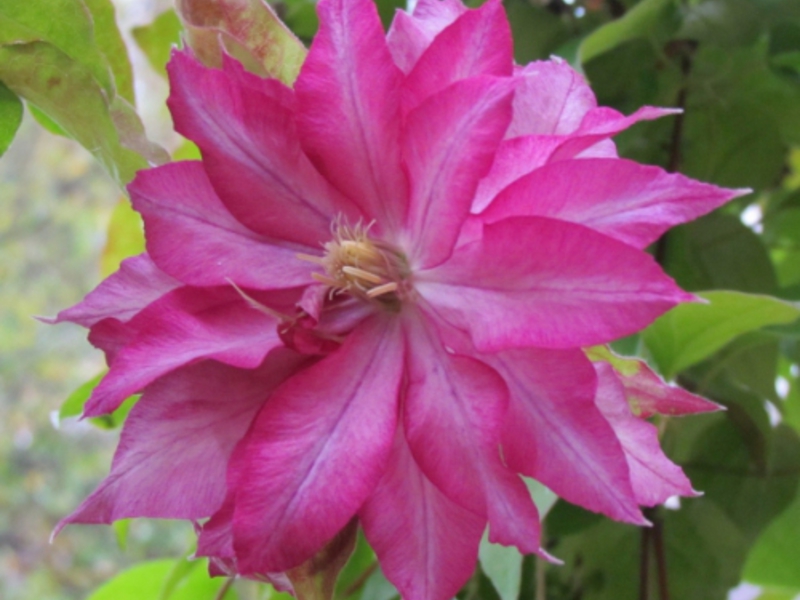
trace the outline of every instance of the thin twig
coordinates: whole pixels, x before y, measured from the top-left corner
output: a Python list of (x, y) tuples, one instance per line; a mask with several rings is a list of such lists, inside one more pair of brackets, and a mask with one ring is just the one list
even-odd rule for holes
[(642, 527), (641, 532), (640, 557), (639, 600), (649, 600), (649, 567), (650, 559), (649, 552), (650, 542), (649, 544), (651, 529), (647, 527)]
[(379, 564), (376, 560), (368, 567), (344, 590), (343, 597), (347, 598), (354, 594), (365, 585), (370, 576), (377, 570)]
[(215, 596), (214, 600), (223, 600), (228, 591), (232, 586), (236, 578), (230, 577), (225, 582), (220, 588)]
[(659, 600), (669, 600), (668, 570), (667, 570), (663, 531), (663, 521), (659, 515), (655, 514), (653, 521), (653, 538), (657, 568), (659, 595)]

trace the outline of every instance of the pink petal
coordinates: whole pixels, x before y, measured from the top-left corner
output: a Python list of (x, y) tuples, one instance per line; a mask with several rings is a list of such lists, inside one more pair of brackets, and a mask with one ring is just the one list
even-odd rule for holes
[(438, 314), (453, 325), (470, 332), (477, 347), (483, 351), (531, 345), (552, 348), (563, 348), (592, 345), (621, 337), (639, 330), (677, 303), (692, 300), (693, 296), (680, 290), (649, 255), (580, 225), (539, 217), (509, 218), (485, 227), (482, 238), (458, 248), (449, 261), (437, 267), (416, 274), (415, 289), (433, 305)]
[(58, 528), (70, 523), (110, 523), (118, 519), (135, 517), (197, 519), (211, 516), (220, 506), (225, 496), (227, 462), (235, 445), (245, 434), (257, 412), (273, 389), (305, 360), (288, 350), (277, 350), (257, 370), (242, 370), (212, 361), (206, 361), (174, 371), (150, 385), (127, 418), (109, 475), (75, 512), (61, 522)]
[(314, 247), (329, 237), (331, 220), (341, 211), (353, 219), (359, 214), (334, 192), (314, 168), (300, 148), (294, 124), (294, 94), (276, 80), (261, 79), (247, 73), (234, 61), (225, 61), (225, 70), (207, 69), (185, 52), (174, 52), (168, 67), (171, 92), (168, 102), (177, 131), (196, 142), (202, 152), (209, 178), (221, 200), (239, 221), (254, 231), (273, 238), (298, 242)]
[(129, 187), (133, 205), (144, 217), (148, 251), (156, 263), (167, 272), (189, 285), (203, 286), (226, 285), (231, 281), (241, 286), (258, 289), (294, 287), (311, 282), (311, 265), (295, 257), (298, 251), (309, 252), (307, 247), (267, 238), (248, 229), (233, 217), (217, 196), (201, 163), (192, 161), (171, 163), (158, 168), (140, 171)]
[(351, 519), (380, 479), (392, 445), (396, 424), (397, 396), (402, 372), (403, 344), (395, 319), (379, 316), (366, 321), (348, 337), (340, 349), (285, 383), (275, 392), (255, 421), (241, 459), (231, 461), (231, 478), (236, 484), (235, 492), (234, 543), (242, 574), (283, 571), (309, 560)]
[(547, 350), (528, 348), (481, 356), (502, 375), (510, 389), (510, 403), (502, 434), (503, 453), (509, 467), (540, 481), (564, 499), (615, 519), (638, 524), (646, 523), (636, 503), (629, 479), (629, 472), (623, 451), (611, 428), (594, 404), (596, 377), (590, 363), (579, 350)]
[(518, 180), (503, 190), (481, 216), (489, 224), (511, 216), (543, 216), (579, 223), (638, 248), (646, 247), (671, 226), (699, 217), (746, 191), (742, 190), (730, 190), (692, 180), (679, 174), (670, 174), (657, 167), (652, 167), (621, 159), (587, 159), (578, 161), (563, 161), (549, 164)]
[(407, 185), (400, 164), (399, 142), (401, 125), (399, 99), (402, 74), (391, 60), (375, 5), (369, 0), (321, 0), (318, 6), (320, 26), (295, 86), (298, 106), (297, 121), (303, 147), (325, 177), (362, 209), (368, 220), (377, 219), (376, 227), (392, 232), (399, 227), (405, 207)]
[(409, 73), (425, 50), (437, 35), (467, 10), (460, 0), (418, 0), (412, 16), (402, 11), (397, 12), (387, 35), (387, 44), (396, 65), (405, 73)]
[[(608, 139), (641, 120), (655, 119), (667, 115), (674, 114), (676, 110), (645, 107), (627, 117), (610, 108), (596, 108), (589, 111), (576, 131), (563, 135), (533, 135), (517, 137), (505, 140), (499, 147), (497, 155), (489, 174), (481, 181), (471, 211), (478, 213), (484, 210), (504, 188), (524, 175), (530, 173), (548, 163), (577, 157), (582, 158), (602, 156), (616, 159), (616, 152), (613, 144)], [(611, 147), (607, 149), (603, 144), (604, 139)]]
[(403, 146), (403, 154), (412, 186), (406, 234), (409, 238), (404, 245), (410, 249), (411, 261), (416, 267), (437, 265), (449, 256), (458, 237), (463, 221), (467, 216), (479, 180), (489, 169), (495, 152), (510, 119), (513, 87), (512, 81), (489, 77), (478, 77), (459, 82), (431, 97), (408, 115)]
[(53, 319), (47, 319), (49, 323), (71, 322), (90, 327), (107, 318), (113, 318), (123, 322), (127, 321), (148, 305), (167, 293), (180, 286), (180, 282), (160, 270), (146, 253), (123, 260), (119, 270), (104, 280), (78, 304), (62, 311)]
[(508, 390), (501, 377), (490, 367), (474, 358), (448, 353), (437, 338), (435, 325), (420, 313), (408, 313), (403, 322), (410, 352), (407, 357), (408, 384), (404, 412), (404, 423), (411, 452), (427, 478), (452, 500), (475, 514), (488, 517), (492, 541), (508, 545), (516, 545), (524, 552), (539, 552), (539, 518), (526, 487), (518, 476), (507, 469), (500, 459), (499, 436), (508, 401)]
[(623, 448), (629, 468), (631, 484), (638, 504), (652, 506), (662, 503), (668, 498), (675, 495), (690, 496), (699, 495), (692, 488), (690, 482), (681, 469), (666, 457), (660, 447), (657, 428), (652, 424), (633, 416), (625, 396), (625, 390), (610, 365), (603, 363), (594, 363), (598, 376), (598, 385), (596, 404), (613, 429)]
[(589, 110), (582, 120), (579, 128), (567, 136), (565, 141), (551, 157), (548, 161), (565, 160), (580, 155), (580, 157), (594, 157), (617, 158), (616, 152), (612, 143), (610, 152), (601, 150), (602, 141), (614, 136), (642, 120), (653, 120), (666, 116), (678, 114), (682, 110), (644, 106), (628, 117), (608, 107), (599, 107)]
[(448, 499), (422, 472), (410, 452), (402, 431), (399, 427), (385, 474), (358, 513), (367, 538), (378, 557), (383, 572), (406, 600), (450, 600), (469, 578), (474, 571), (485, 520)]
[(85, 408), (84, 416), (95, 416), (113, 411), (130, 395), (140, 391), (157, 378), (179, 367), (203, 358), (211, 358), (242, 368), (253, 368), (259, 365), (268, 352), (281, 344), (277, 331), (278, 319), (252, 307), (231, 287), (203, 289), (181, 288), (168, 294), (149, 306), (132, 319), (129, 326), (134, 333), (133, 339), (117, 353), (110, 365), (110, 371), (94, 391)]
[(564, 61), (556, 58), (551, 60), (533, 62), (518, 70), (516, 77), (520, 82), (514, 99), (514, 118), (505, 137), (509, 138), (524, 135), (538, 134), (557, 135), (570, 133), (577, 129), (587, 112), (596, 106), (596, 100), (593, 93), (582, 77)]
[(403, 111), (408, 112), (430, 96), (463, 79), (482, 75), (503, 77), (512, 75), (513, 65), (513, 53), (511, 33), (502, 3), (497, 0), (492, 0), (478, 9), (466, 12), (437, 36), (420, 58), (406, 80), (403, 92)]

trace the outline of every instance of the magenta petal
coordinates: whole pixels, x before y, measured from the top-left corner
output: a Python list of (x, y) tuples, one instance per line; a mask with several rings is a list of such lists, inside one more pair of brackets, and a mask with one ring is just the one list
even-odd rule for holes
[(369, 0), (322, 0), (318, 5), (320, 27), (295, 85), (298, 107), (297, 121), (303, 147), (325, 177), (362, 209), (368, 220), (375, 218), (378, 226), (394, 232), (400, 224), (405, 207), (407, 185), (400, 164), (399, 142), (401, 125), (399, 99), (402, 74), (391, 60), (375, 5)]
[(483, 351), (530, 345), (553, 348), (564, 348), (604, 343), (639, 330), (677, 303), (692, 300), (693, 296), (680, 290), (649, 255), (580, 225), (539, 217), (509, 218), (485, 227), (481, 239), (457, 248), (448, 262), (417, 274), (416, 290), (431, 303), (440, 316), (455, 326), (470, 332), (477, 347)]
[(254, 308), (231, 287), (206, 289), (180, 288), (163, 297), (138, 314), (129, 324), (135, 336), (116, 355), (110, 365), (110, 371), (94, 391), (85, 408), (85, 416), (94, 416), (113, 411), (130, 395), (140, 391), (157, 378), (179, 367), (203, 358), (211, 358), (243, 368), (253, 368), (259, 365), (268, 352), (281, 344), (277, 331), (278, 319)]
[(242, 574), (281, 571), (295, 567), (311, 558), (351, 519), (380, 479), (393, 442), (396, 423), (397, 397), (402, 371), (404, 347), (395, 318), (375, 317), (365, 322), (348, 336), (341, 348), (313, 366), (285, 382), (272, 396), (255, 421), (240, 459), (231, 461), (231, 477), (235, 482), (234, 543)]
[(177, 131), (196, 142), (201, 149), (208, 176), (221, 200), (239, 221), (256, 232), (278, 239), (296, 241), (313, 247), (328, 237), (330, 222), (341, 211), (355, 218), (358, 214), (335, 193), (314, 168), (301, 150), (294, 125), (294, 93), (276, 80), (260, 79), (243, 71), (242, 67), (233, 61), (225, 61), (225, 70), (207, 69), (185, 52), (174, 52), (169, 65), (171, 95), (168, 101)]
[(133, 205), (144, 217), (148, 251), (156, 263), (167, 272), (189, 285), (204, 286), (227, 285), (230, 281), (244, 287), (263, 289), (293, 287), (311, 282), (311, 265), (296, 258), (298, 250), (309, 252), (307, 247), (269, 239), (248, 229), (233, 217), (218, 198), (200, 162), (175, 162), (156, 168), (139, 172), (129, 188)]
[(494, 222), (512, 216), (544, 216), (579, 223), (638, 248), (643, 248), (655, 240), (668, 228), (701, 216), (746, 191), (726, 189), (692, 180), (679, 174), (670, 174), (657, 167), (647, 166), (623, 159), (587, 159), (578, 161), (562, 161), (549, 164), (516, 181), (503, 190), (481, 216), (487, 222)]
[(387, 35), (387, 43), (395, 63), (404, 72), (409, 74), (416, 62), (437, 35), (467, 10), (460, 0), (419, 0), (416, 5), (412, 16), (402, 11), (397, 12)]
[(518, 70), (515, 76), (520, 82), (514, 99), (514, 117), (506, 136), (507, 138), (531, 134), (561, 135), (573, 132), (578, 128), (587, 112), (596, 107), (596, 100), (593, 93), (581, 75), (560, 59), (533, 62)]
[(657, 428), (652, 424), (633, 416), (625, 396), (625, 390), (610, 365), (603, 363), (596, 363), (595, 368), (598, 374), (598, 385), (596, 404), (612, 427), (624, 450), (630, 472), (630, 480), (638, 504), (652, 506), (662, 503), (668, 498), (675, 495), (690, 496), (698, 495), (692, 488), (690, 482), (681, 469), (666, 457), (660, 447)]
[(484, 210), (504, 188), (521, 177), (530, 173), (548, 163), (577, 157), (581, 158), (598, 157), (616, 158), (616, 151), (614, 145), (607, 138), (617, 134), (641, 120), (655, 119), (664, 116), (674, 114), (676, 110), (644, 107), (627, 117), (612, 109), (604, 108), (596, 108), (589, 111), (584, 117), (579, 128), (573, 132), (563, 135), (531, 135), (515, 137), (504, 141), (499, 147), (491, 170), (481, 182), (471, 211), (478, 213)]
[(297, 368), (304, 358), (287, 350), (272, 354), (258, 370), (242, 370), (212, 361), (205, 361), (170, 373), (149, 386), (126, 420), (110, 474), (76, 511), (62, 522), (59, 527), (71, 523), (110, 523), (118, 519), (136, 517), (198, 519), (211, 516), (221, 505), (226, 493), (226, 471), (228, 459), (236, 443), (243, 437), (256, 413), (273, 389)]
[(421, 471), (410, 452), (402, 430), (398, 427), (393, 449), (383, 478), (359, 511), (359, 516), (367, 538), (378, 557), (383, 572), (405, 600), (450, 600), (469, 578), (474, 571), (485, 520), (448, 499)]
[(494, 154), (510, 119), (513, 84), (510, 80), (490, 77), (479, 77), (459, 82), (428, 99), (408, 115), (403, 146), (403, 154), (412, 186), (407, 228), (410, 261), (417, 267), (433, 266), (445, 260), (450, 254), (469, 210), (478, 182), (490, 168)]
[(452, 500), (476, 514), (488, 516), (492, 541), (516, 545), (524, 552), (539, 551), (539, 525), (538, 514), (521, 479), (502, 464), (499, 451), (499, 436), (508, 401), (508, 390), (501, 377), (490, 367), (474, 358), (449, 354), (436, 337), (435, 326), (420, 313), (409, 313), (404, 320), (408, 346), (414, 350), (407, 356), (408, 382), (404, 415), (404, 421), (408, 442), (415, 459), (427, 477)]
[(119, 270), (104, 280), (78, 304), (62, 311), (53, 319), (47, 321), (54, 323), (71, 322), (90, 327), (107, 318), (113, 318), (123, 322), (127, 321), (152, 302), (181, 285), (180, 282), (160, 270), (146, 253), (123, 260)]
[(478, 9), (466, 12), (437, 36), (417, 62), (404, 84), (403, 111), (408, 112), (430, 96), (463, 79), (482, 75), (503, 77), (512, 75), (513, 62), (511, 33), (502, 3), (496, 0), (492, 0)]
[(580, 350), (544, 350), (530, 348), (505, 351), (484, 357), (504, 378), (510, 389), (510, 402), (502, 434), (503, 452), (509, 467), (542, 482), (564, 499), (615, 519), (638, 524), (646, 523), (636, 503), (629, 479), (629, 472), (624, 453), (612, 429), (594, 404), (596, 377), (591, 365)]

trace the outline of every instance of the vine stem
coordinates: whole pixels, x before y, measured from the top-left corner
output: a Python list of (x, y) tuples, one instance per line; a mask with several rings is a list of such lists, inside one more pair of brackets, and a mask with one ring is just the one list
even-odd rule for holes
[(230, 577), (225, 582), (220, 588), (214, 598), (214, 600), (223, 600), (225, 596), (229, 590), (232, 586), (236, 578)]

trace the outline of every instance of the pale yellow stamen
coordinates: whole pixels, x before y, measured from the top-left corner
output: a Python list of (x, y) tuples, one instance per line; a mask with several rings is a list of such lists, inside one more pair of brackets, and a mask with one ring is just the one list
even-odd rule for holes
[(366, 293), (369, 298), (376, 298), (382, 295), (393, 292), (397, 291), (399, 285), (395, 282), (391, 282), (373, 288), (367, 291)]
[(317, 281), (330, 287), (331, 298), (334, 294), (345, 293), (370, 301), (378, 299), (381, 304), (387, 306), (393, 306), (410, 291), (408, 267), (404, 256), (385, 243), (371, 238), (368, 233), (371, 226), (365, 226), (360, 223), (351, 227), (338, 220), (333, 224), (333, 239), (324, 245), (325, 256), (316, 256), (302, 253), (295, 255), (302, 260), (325, 268), (325, 273), (312, 273), (312, 277)]

